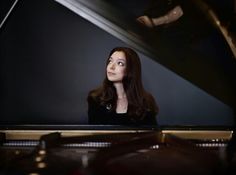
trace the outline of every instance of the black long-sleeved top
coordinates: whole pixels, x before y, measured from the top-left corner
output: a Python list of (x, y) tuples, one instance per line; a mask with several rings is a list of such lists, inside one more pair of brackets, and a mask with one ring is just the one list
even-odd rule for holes
[(126, 113), (121, 113), (123, 114), (117, 113), (116, 112), (116, 111), (110, 109), (112, 108), (108, 105), (102, 105), (93, 98), (92, 97), (88, 97), (88, 110), (89, 124), (102, 125), (113, 125), (140, 126), (157, 126), (156, 115), (154, 112), (148, 111), (147, 111), (145, 115), (142, 119), (138, 119), (132, 118)]

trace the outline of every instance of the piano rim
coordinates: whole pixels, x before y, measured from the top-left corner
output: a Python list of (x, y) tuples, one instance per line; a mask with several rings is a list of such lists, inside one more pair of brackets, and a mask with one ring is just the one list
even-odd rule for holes
[(89, 136), (98, 135), (127, 133), (128, 134), (135, 134), (147, 132), (161, 132), (161, 134), (170, 134), (178, 137), (183, 139), (196, 140), (209, 140), (214, 141), (221, 140), (228, 141), (232, 138), (233, 132), (233, 130), (182, 130), (170, 129), (156, 130), (158, 131), (144, 129), (146, 130), (139, 129), (133, 130), (110, 130), (106, 129), (102, 130), (66, 130), (59, 129), (55, 130), (23, 130), (25, 129), (18, 130), (11, 129), (7, 130), (0, 130), (0, 133), (4, 133), (6, 138), (6, 140), (39, 140), (41, 136), (52, 133), (56, 133), (54, 132), (60, 133), (62, 137), (78, 136)]

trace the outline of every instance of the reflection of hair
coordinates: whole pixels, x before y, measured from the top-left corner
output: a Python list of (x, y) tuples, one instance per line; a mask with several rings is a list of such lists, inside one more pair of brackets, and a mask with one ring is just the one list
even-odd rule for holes
[[(125, 54), (126, 62), (126, 73), (124, 78), (123, 81), (124, 88), (127, 96), (128, 102), (128, 115), (131, 117), (142, 118), (145, 114), (146, 111), (149, 111), (157, 113), (158, 112), (158, 108), (153, 97), (148, 93), (144, 90), (142, 82), (141, 71), (141, 63), (138, 54), (133, 50), (129, 48), (125, 47), (116, 47), (111, 51), (107, 60), (106, 65), (107, 65), (110, 57), (114, 52), (119, 51), (123, 52)], [(90, 92), (90, 95), (98, 99), (100, 104), (103, 105), (111, 104), (113, 110), (117, 109), (116, 108), (117, 94), (112, 82), (108, 80), (107, 76), (106, 76), (101, 87)]]

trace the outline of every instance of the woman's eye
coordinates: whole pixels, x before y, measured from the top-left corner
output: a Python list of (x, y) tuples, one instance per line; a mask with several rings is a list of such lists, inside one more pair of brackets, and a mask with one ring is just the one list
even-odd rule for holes
[(119, 67), (120, 66), (124, 66), (124, 63), (122, 62), (118, 62)]

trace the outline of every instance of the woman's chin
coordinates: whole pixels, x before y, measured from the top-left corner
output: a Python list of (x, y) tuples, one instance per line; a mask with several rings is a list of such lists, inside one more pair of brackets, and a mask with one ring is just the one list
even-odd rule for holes
[(114, 83), (122, 83), (122, 80), (118, 79), (110, 78), (108, 78), (108, 80)]

